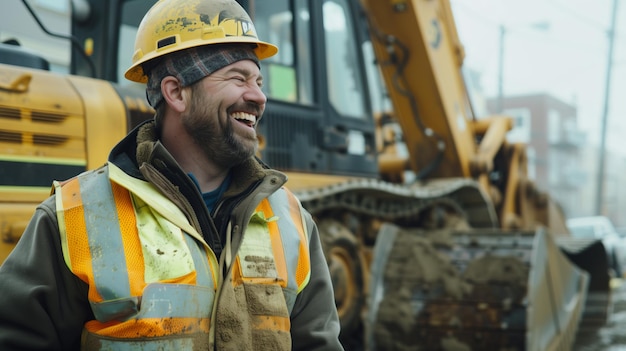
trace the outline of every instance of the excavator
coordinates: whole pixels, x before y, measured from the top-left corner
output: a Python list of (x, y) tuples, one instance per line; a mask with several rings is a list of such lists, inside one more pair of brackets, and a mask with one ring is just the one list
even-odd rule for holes
[[(238, 0), (253, 18), (259, 37), (277, 45), (280, 53), (262, 63), (268, 105), (259, 127), (260, 158), (288, 175), (288, 184), (318, 224), (335, 291), (335, 300), (342, 324), (341, 338), (347, 350), (570, 350), (578, 328), (587, 315), (607, 317), (610, 303), (606, 253), (599, 243), (570, 241), (561, 208), (528, 178), (525, 145), (508, 143), (505, 135), (512, 127), (512, 118), (502, 115), (480, 118), (474, 114), (463, 72), (464, 50), (458, 35), (449, 0)], [(0, 263), (7, 257), (20, 237), (36, 205), (48, 196), (52, 180), (63, 180), (105, 163), (110, 148), (132, 128), (154, 114), (145, 98), (144, 87), (123, 80), (123, 71), (129, 66), (136, 27), (154, 0), (67, 0), (70, 33), (52, 32), (30, 0), (21, 0), (22, 24), (69, 42), (70, 72), (52, 72), (45, 56), (19, 44), (19, 36), (0, 45)]]

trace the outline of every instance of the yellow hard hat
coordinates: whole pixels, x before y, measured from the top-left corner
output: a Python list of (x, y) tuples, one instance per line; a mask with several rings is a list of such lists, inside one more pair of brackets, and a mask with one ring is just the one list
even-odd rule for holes
[(279, 50), (276, 46), (259, 40), (254, 25), (245, 10), (234, 0), (159, 0), (148, 12), (144, 17), (139, 26), (135, 42), (135, 49), (132, 59), (132, 66), (125, 72), (125, 77), (133, 82), (146, 83), (148, 78), (143, 68), (147, 62), (163, 55), (189, 48), (213, 44), (232, 43), (247, 43), (255, 45), (254, 51), (260, 60), (273, 56)]

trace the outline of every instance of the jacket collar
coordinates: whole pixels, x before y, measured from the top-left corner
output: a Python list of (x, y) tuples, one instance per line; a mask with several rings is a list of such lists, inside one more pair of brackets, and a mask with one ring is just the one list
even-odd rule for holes
[[(180, 180), (187, 177), (183, 170), (159, 139), (153, 120), (149, 120), (137, 126), (113, 148), (109, 156), (109, 160), (126, 173), (134, 177), (146, 180), (146, 176), (141, 169), (148, 165), (162, 173), (172, 184), (180, 185)], [(233, 177), (230, 186), (225, 193), (224, 197), (230, 197), (241, 193), (271, 174), (279, 180), (279, 186), (283, 185), (287, 179), (286, 175), (270, 168), (258, 158), (253, 157), (234, 167), (231, 172)]]

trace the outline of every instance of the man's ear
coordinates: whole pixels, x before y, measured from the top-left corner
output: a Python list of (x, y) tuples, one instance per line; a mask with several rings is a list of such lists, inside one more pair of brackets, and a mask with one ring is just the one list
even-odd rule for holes
[(187, 106), (187, 95), (183, 93), (183, 88), (180, 83), (178, 79), (172, 76), (166, 76), (161, 82), (161, 89), (163, 97), (166, 103), (173, 109), (178, 112), (184, 112)]

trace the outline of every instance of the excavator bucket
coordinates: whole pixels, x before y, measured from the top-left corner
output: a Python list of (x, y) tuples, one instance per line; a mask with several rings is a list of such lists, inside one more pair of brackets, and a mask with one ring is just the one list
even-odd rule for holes
[(607, 255), (604, 245), (601, 240), (593, 239), (579, 239), (566, 236), (556, 238), (557, 245), (561, 248), (565, 255), (576, 265), (589, 273), (590, 277), (585, 308), (582, 317), (581, 328), (595, 328), (604, 325), (608, 322), (613, 310), (613, 302), (610, 284), (611, 277), (609, 273), (609, 267)]
[(552, 236), (544, 230), (511, 232), (494, 229), (459, 231), (441, 230), (437, 232), (403, 228), (387, 223), (381, 227), (375, 246), (372, 265), (370, 295), (366, 320), (367, 350), (571, 350), (585, 304), (589, 274), (572, 263), (561, 250)]

